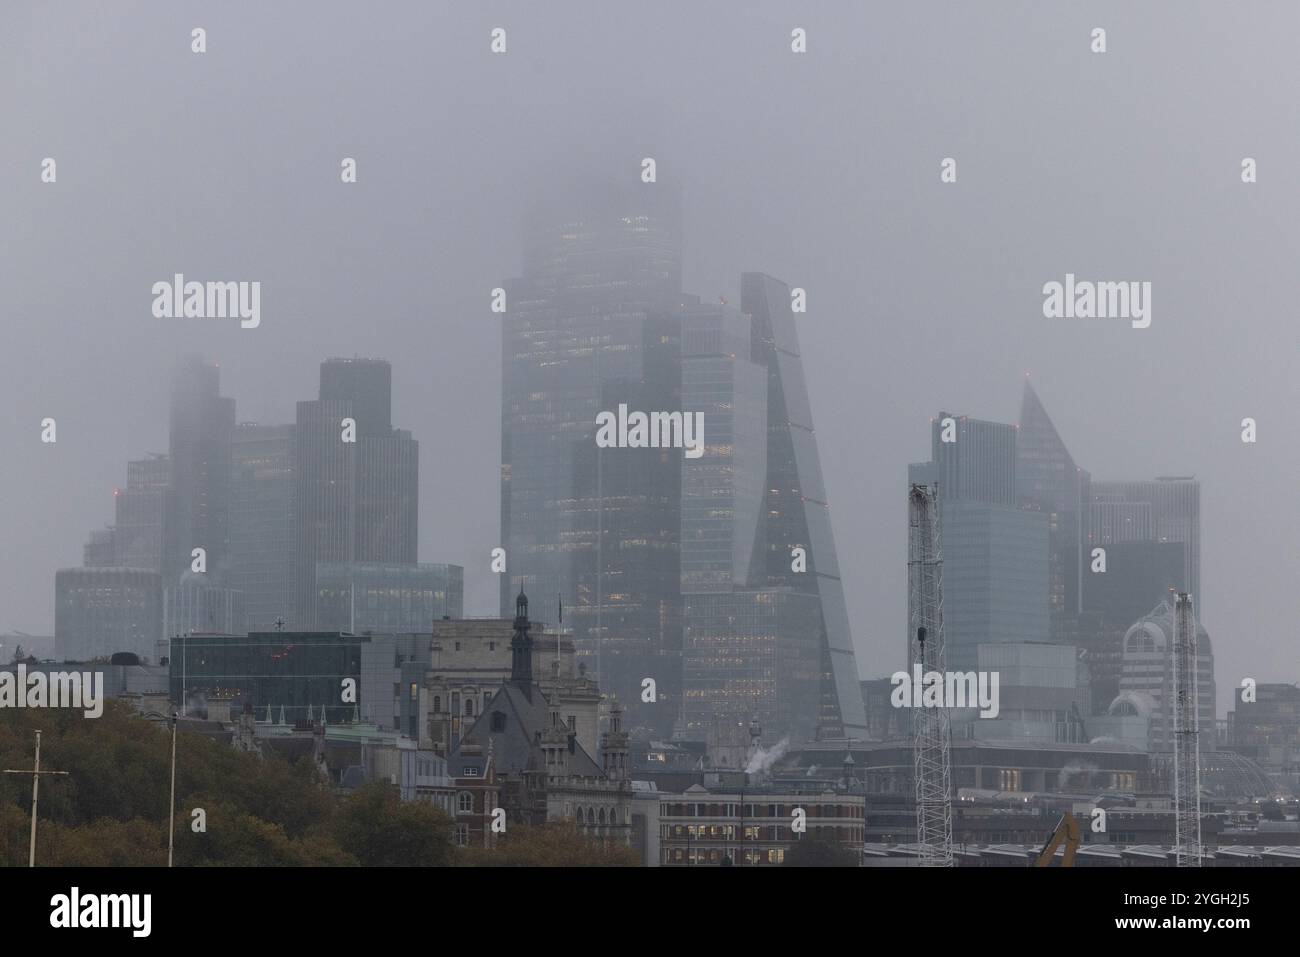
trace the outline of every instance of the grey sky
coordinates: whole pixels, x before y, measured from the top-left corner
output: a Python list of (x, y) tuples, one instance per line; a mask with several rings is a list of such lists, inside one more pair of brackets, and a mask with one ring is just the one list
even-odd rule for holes
[[(488, 309), (489, 290), (519, 269), (519, 222), (533, 184), (557, 167), (601, 168), (634, 179), (645, 155), (684, 184), (686, 291), (736, 300), (741, 270), (762, 270), (809, 290), (800, 332), (861, 672), (892, 672), (903, 655), (906, 463), (927, 457), (929, 416), (940, 409), (1014, 422), (1026, 369), (1077, 461), (1100, 479), (1195, 473), (1202, 482), (1205, 623), (1216, 645), (1221, 712), (1239, 679), (1300, 681), (1295, 317), (1293, 288), (1300, 231), (1299, 10), (1292, 4), (603, 3), (344, 4), (6, 3), (0, 6), (0, 363), (5, 449), (0, 487), (0, 630), (52, 631), (55, 568), (80, 564), (86, 532), (112, 522), (112, 488), (125, 484), (125, 461), (166, 448), (166, 374), (173, 358), (193, 350), (217, 360), (241, 421), (291, 422), (295, 400), (314, 397), (319, 360), (329, 355), (380, 355), (393, 361), (394, 422), (421, 440), (421, 560), (465, 564), (467, 612), (496, 610), (488, 550), (499, 542), (500, 331)], [(262, 327), (241, 331), (237, 321), (155, 320), (149, 286), (177, 271), (194, 278), (262, 281)], [(1069, 272), (1088, 279), (1152, 281), (1153, 323), (1043, 319), (1041, 285)], [(359, 184), (339, 183), (341, 157), (358, 159)], [(508, 29), (508, 54), (487, 52), (493, 26)], [(58, 419), (58, 445), (39, 443), (42, 417)], [(1259, 420), (1259, 444), (1239, 442), (1242, 417)], [(1258, 159), (1259, 183), (1240, 183), (1241, 157)], [(958, 183), (939, 184), (942, 157), (958, 159)], [(807, 29), (809, 53), (790, 54), (789, 30)], [(1109, 53), (1089, 52), (1092, 27), (1107, 28)], [(208, 53), (190, 53), (192, 27), (208, 29)], [(58, 160), (58, 184), (38, 180), (44, 156)]]

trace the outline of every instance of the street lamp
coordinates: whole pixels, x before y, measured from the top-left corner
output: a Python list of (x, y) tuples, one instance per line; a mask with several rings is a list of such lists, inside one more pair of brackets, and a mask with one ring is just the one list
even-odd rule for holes
[(29, 857), (29, 867), (35, 867), (35, 861), (39, 780), (42, 774), (63, 775), (69, 775), (67, 771), (41, 771), (40, 766), (40, 745), (41, 731), (36, 729), (35, 734), (36, 738), (34, 767), (32, 771), (6, 769), (3, 773), (23, 774), (31, 774), (33, 778), (33, 784)]
[(176, 744), (178, 717), (177, 713), (173, 712), (171, 723), (172, 732), (171, 751), (171, 788), (169, 814), (169, 829), (168, 868), (173, 867), (174, 827), (175, 793), (176, 751)]

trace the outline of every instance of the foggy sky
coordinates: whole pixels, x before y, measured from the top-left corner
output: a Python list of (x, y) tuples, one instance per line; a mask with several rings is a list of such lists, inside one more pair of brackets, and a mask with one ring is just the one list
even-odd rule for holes
[[(293, 422), (295, 401), (316, 397), (319, 361), (329, 356), (382, 356), (393, 362), (393, 422), (421, 443), (420, 559), (465, 565), (466, 613), (495, 614), (497, 589), (488, 558), (499, 537), (500, 323), (488, 310), (490, 290), (520, 270), (520, 225), (536, 188), (555, 170), (598, 168), (636, 181), (644, 155), (683, 185), (685, 291), (737, 301), (741, 270), (761, 270), (809, 291), (799, 332), (861, 674), (891, 673), (905, 655), (905, 467), (929, 456), (928, 418), (940, 410), (1014, 423), (1026, 370), (1077, 462), (1099, 480), (1194, 474), (1202, 481), (1203, 620), (1215, 645), (1221, 715), (1240, 679), (1300, 681), (1295, 299), (1300, 208), (1300, 62), (1294, 54), (1300, 9), (1285, 3), (624, 3), (558, 3), (0, 4), (0, 379), (3, 470), (0, 474), (0, 629), (52, 634), (55, 569), (80, 564), (87, 532), (113, 522), (112, 489), (126, 484), (126, 460), (167, 450), (166, 378), (176, 356), (196, 351), (218, 362), (240, 421)], [(1123, 321), (1044, 319), (1041, 286), (1070, 272), (1082, 279), (1152, 281), (1152, 327), (1137, 331)], [(261, 281), (262, 326), (244, 331), (236, 320), (154, 319), (150, 286), (178, 271), (192, 279)], [(339, 183), (342, 156), (358, 159), (358, 184)], [(509, 53), (489, 54), (489, 30), (507, 29)], [(57, 418), (58, 444), (41, 445), (39, 421)], [(1089, 52), (1092, 27), (1107, 28), (1109, 53)], [(959, 182), (942, 186), (938, 163), (956, 157)], [(1243, 156), (1258, 159), (1259, 183), (1240, 183)], [(808, 54), (790, 53), (790, 29), (808, 30)], [(1244, 416), (1258, 419), (1259, 444), (1239, 441)], [(58, 184), (39, 182), (43, 157), (58, 160)], [(207, 28), (208, 53), (190, 53), (192, 27)]]

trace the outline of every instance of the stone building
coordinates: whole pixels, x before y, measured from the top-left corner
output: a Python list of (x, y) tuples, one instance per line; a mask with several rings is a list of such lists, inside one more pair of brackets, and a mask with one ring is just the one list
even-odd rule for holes
[[(629, 736), (622, 728), (622, 710), (616, 703), (609, 714), (609, 729), (602, 735), (599, 762), (581, 741), (576, 721), (566, 716), (565, 691), (573, 688), (552, 682), (550, 695), (534, 677), (536, 656), (526, 595), (519, 593), (510, 646), (511, 666), (508, 680), (500, 684), (471, 722), (469, 713), (462, 716), (467, 727), (464, 736), (452, 746), (448, 758), (451, 775), (468, 797), (457, 796), (457, 806), (466, 805), (468, 839), (474, 841), (473, 824), (486, 810), (476, 793), (490, 788), (497, 791), (508, 822), (538, 825), (553, 821), (573, 821), (585, 835), (611, 843), (630, 844), (632, 791), (628, 764)], [(487, 786), (471, 787), (466, 779), (481, 781)], [(590, 691), (599, 699), (593, 683)]]

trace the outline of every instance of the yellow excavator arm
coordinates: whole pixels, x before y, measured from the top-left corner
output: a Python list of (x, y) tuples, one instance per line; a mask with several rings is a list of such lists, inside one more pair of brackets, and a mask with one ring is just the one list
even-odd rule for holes
[(1073, 814), (1065, 812), (1036, 859), (1034, 867), (1046, 867), (1050, 865), (1057, 849), (1064, 840), (1065, 844), (1061, 867), (1073, 867), (1074, 859), (1081, 841), (1079, 826)]

